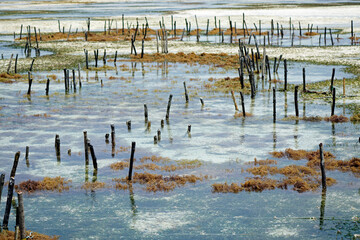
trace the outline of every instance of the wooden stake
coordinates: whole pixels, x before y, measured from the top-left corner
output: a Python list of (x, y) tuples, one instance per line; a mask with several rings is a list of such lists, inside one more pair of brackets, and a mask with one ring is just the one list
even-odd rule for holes
[(12, 53), (9, 61), (9, 64), (7, 70), (7, 74), (11, 73), (10, 72), (11, 65), (13, 57), (13, 55)]
[(49, 93), (49, 87), (50, 81), (48, 77), (45, 90), (46, 92), (47, 97)]
[(23, 200), (23, 195), (21, 191), (19, 192), (18, 193), (18, 208), (17, 208), (19, 215), (19, 222), (20, 238), (21, 240), (26, 238), (25, 223), (24, 207)]
[(305, 69), (304, 67), (302, 73), (303, 71), (303, 92), (306, 92), (306, 84), (305, 80), (306, 82), (305, 77)]
[(187, 133), (191, 133), (191, 125), (188, 125), (187, 132)]
[(285, 84), (284, 89), (286, 92), (287, 88), (287, 61), (288, 60), (284, 59), (284, 84)]
[(10, 177), (15, 177), (16, 171), (18, 164), (20, 155), (20, 151), (18, 151), (15, 155), (13, 165), (11, 172)]
[(183, 82), (185, 94), (186, 103), (190, 102), (189, 101), (188, 92), (187, 91), (186, 82), (185, 81)]
[(333, 88), (332, 93), (332, 101), (331, 116), (335, 115), (334, 114), (335, 108), (336, 92), (336, 88)]
[(60, 155), (60, 140), (59, 135), (56, 135), (55, 140), (55, 145), (56, 155), (59, 161)]
[(323, 146), (321, 142), (319, 145), (320, 157), (320, 165), (322, 180), (322, 188), (325, 189), (326, 189), (327, 185), (326, 187), (326, 176), (324, 164), (323, 150)]
[(204, 107), (204, 103), (203, 98), (200, 97), (200, 101), (203, 108)]
[(274, 86), (273, 88), (273, 121), (275, 124), (276, 120), (276, 91)]
[(235, 91), (231, 90), (231, 93), (234, 105), (236, 111), (239, 111), (236, 101), (234, 94), (234, 92)]
[(28, 72), (28, 90), (27, 95), (31, 95), (31, 87), (32, 83), (31, 74), (32, 73)]
[(148, 122), (148, 109), (146, 104), (144, 104), (144, 112), (145, 122)]
[(157, 138), (159, 142), (161, 139), (161, 132), (159, 128), (157, 131)]
[(170, 93), (167, 107), (166, 118), (166, 120), (169, 120), (169, 116), (170, 112), (171, 103), (173, 95), (171, 94)]
[(88, 165), (89, 163), (89, 157), (88, 152), (89, 154), (88, 144), (87, 131), (83, 131), (84, 141), (84, 146), (85, 160), (85, 164)]
[[(92, 145), (89, 143), (88, 143), (90, 150), (91, 155), (94, 169), (96, 170), (98, 169), (97, 166), (97, 160), (93, 146), (94, 145)], [(90, 143), (90, 140), (89, 141)]]
[(15, 66), (14, 71), (16, 75), (17, 72), (17, 66), (18, 58), (18, 54), (16, 54), (15, 62)]
[(29, 154), (29, 146), (26, 146), (26, 148), (25, 159), (28, 160)]
[(14, 177), (10, 177), (10, 179), (8, 187), (8, 192), (7, 199), (4, 216), (3, 220), (3, 224), (2, 226), (3, 230), (8, 230), (8, 225), (10, 212), (12, 203), (13, 193), (15, 183), (15, 179)]
[(128, 181), (131, 181), (132, 177), (132, 173), (133, 167), (134, 157), (136, 142), (132, 142), (131, 153), (130, 161), (129, 172), (128, 177)]
[(115, 146), (115, 128), (114, 124), (111, 124), (111, 137), (112, 145)]
[(126, 122), (127, 127), (130, 132), (131, 128), (131, 120), (130, 120)]
[(296, 117), (299, 117), (298, 101), (298, 87), (300, 86), (295, 86), (294, 98), (295, 104), (295, 111)]
[(5, 180), (5, 174), (1, 174), (0, 177), (0, 205), (1, 203), (1, 199), (3, 187)]
[(332, 71), (331, 83), (330, 88), (330, 92), (332, 92), (334, 82), (335, 72), (335, 68), (333, 68)]
[(245, 106), (243, 93), (241, 91), (240, 93), (241, 101), (242, 109), (243, 117), (246, 117)]

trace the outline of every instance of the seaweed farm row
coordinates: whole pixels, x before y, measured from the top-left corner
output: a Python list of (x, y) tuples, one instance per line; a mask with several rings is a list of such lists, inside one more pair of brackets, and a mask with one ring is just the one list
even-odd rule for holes
[[(23, 191), (26, 229), (66, 239), (83, 237), (106, 238), (110, 231), (121, 238), (168, 238), (181, 239), (199, 236), (214, 238), (241, 236), (252, 239), (273, 238), (326, 238), (335, 236), (350, 237), (359, 231), (358, 207), (359, 147), (359, 114), (345, 103), (356, 102), (358, 82), (345, 66), (322, 65), (302, 62), (268, 60), (266, 69), (262, 57), (258, 59), (264, 74), (248, 58), (239, 72), (239, 55), (179, 53), (119, 56), (115, 62), (115, 53), (96, 51), (96, 62), (89, 48), (87, 67), (85, 60), (76, 68), (15, 74), (13, 68), (1, 75), (0, 94), (1, 170), (7, 183), (11, 171), (15, 152), (20, 151), (15, 180), (15, 189)], [(318, 147), (323, 142), (327, 187), (326, 191), (321, 191), (320, 157)], [(16, 210), (10, 212), (9, 229), (14, 229)], [(129, 182), (129, 167), (132, 166), (132, 180)], [(6, 182), (2, 196), (8, 191)], [(1, 210), (6, 204), (1, 200)], [(89, 153), (84, 146), (91, 146)], [(295, 101), (296, 87), (299, 91)]]

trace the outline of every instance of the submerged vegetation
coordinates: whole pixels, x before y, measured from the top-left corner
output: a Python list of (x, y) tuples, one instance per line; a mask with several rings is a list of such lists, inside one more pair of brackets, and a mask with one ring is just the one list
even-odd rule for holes
[(69, 184), (72, 180), (66, 180), (60, 176), (53, 178), (49, 177), (45, 177), (40, 181), (28, 180), (24, 182), (22, 182), (14, 188), (25, 192), (32, 193), (38, 191), (53, 191), (60, 192), (69, 190), (70, 187)]

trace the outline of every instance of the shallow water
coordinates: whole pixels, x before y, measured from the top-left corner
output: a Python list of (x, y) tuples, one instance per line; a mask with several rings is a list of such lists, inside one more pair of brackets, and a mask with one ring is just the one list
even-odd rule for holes
[[(211, 184), (222, 182), (242, 182), (250, 175), (241, 171), (247, 161), (270, 158), (269, 151), (282, 151), (286, 148), (316, 150), (320, 142), (324, 143), (324, 150), (332, 152), (337, 158), (345, 160), (360, 155), (358, 139), (360, 124), (344, 123), (333, 124), (326, 122), (283, 121), (283, 117), (294, 115), (293, 92), (281, 92), (283, 83), (271, 84), (267, 81), (257, 80), (257, 93), (254, 100), (245, 94), (246, 112), (253, 113), (252, 117), (234, 119), (234, 108), (230, 94), (210, 91), (204, 87), (209, 78), (237, 77), (237, 71), (196, 64), (191, 65), (175, 63), (131, 63), (124, 60), (113, 69), (98, 71), (81, 71), (82, 88), (65, 94), (62, 71), (34, 72), (31, 98), (26, 97), (27, 83), (0, 84), (0, 172), (9, 173), (15, 151), (22, 151), (16, 179), (17, 183), (29, 179), (40, 179), (46, 176), (61, 176), (72, 180), (72, 190), (60, 194), (43, 192), (24, 196), (27, 229), (51, 235), (61, 235), (62, 239), (77, 238), (106, 238), (110, 239), (127, 238), (181, 239), (188, 238), (221, 239), (225, 238), (262, 239), (294, 238), (301, 239), (322, 239), (351, 236), (359, 231), (358, 222), (351, 219), (359, 215), (359, 181), (352, 174), (335, 171), (328, 172), (328, 177), (337, 178), (338, 184), (328, 189), (325, 204), (325, 215), (321, 217), (321, 192), (299, 193), (289, 190), (277, 190), (260, 193), (216, 194), (211, 192)], [(98, 159), (97, 180), (112, 185), (112, 178), (126, 176), (127, 171), (111, 171), (110, 164), (130, 157), (129, 151), (119, 152), (112, 156), (111, 144), (105, 144), (104, 135), (110, 132), (110, 124), (115, 124), (116, 136), (116, 148), (130, 146), (132, 141), (136, 142), (135, 158), (139, 159), (143, 156), (159, 155), (173, 160), (198, 159), (205, 162), (202, 168), (179, 172), (189, 174), (209, 174), (212, 178), (194, 185), (190, 184), (168, 193), (148, 193), (135, 183), (132, 192), (115, 190), (114, 188), (92, 191), (80, 189), (86, 178), (92, 180), (93, 169), (90, 165), (87, 176), (84, 166), (83, 141), (82, 130), (87, 130)], [(327, 66), (293, 62), (288, 62), (289, 83), (302, 84), (302, 68), (306, 67), (307, 79), (312, 82), (330, 79), (333, 66)], [(300, 116), (330, 116), (331, 105), (325, 101), (314, 103), (305, 101), (300, 97)], [(277, 87), (277, 123), (272, 122), (272, 92), (267, 90)], [(169, 122), (162, 129), (159, 122), (165, 118), (166, 106), (169, 94), (173, 94)], [(59, 134), (61, 141), (61, 161), (57, 161), (54, 148), (54, 134)], [(148, 132), (145, 126), (143, 108), (144, 103), (148, 105), (151, 128)], [(49, 97), (45, 96), (45, 79), (54, 75), (62, 81), (51, 80)], [(343, 71), (344, 67), (336, 66), (336, 78), (352, 77)], [(190, 96), (190, 102), (185, 104), (183, 84), (185, 80)], [(24, 157), (25, 146), (30, 146), (29, 167), (27, 167)], [(158, 144), (154, 144), (153, 137), (160, 128), (162, 139)], [(279, 160), (279, 167), (295, 163), (290, 160)], [(335, 113), (350, 116), (346, 109), (336, 108)], [(15, 220), (12, 212), (9, 227), (13, 230)], [(132, 129), (128, 132), (125, 121), (132, 121)], [(279, 79), (283, 77), (283, 68), (279, 67)], [(201, 107), (199, 97), (204, 98), (205, 106)], [(191, 136), (187, 132), (188, 124), (192, 125)], [(6, 205), (2, 200), (0, 215)], [(47, 113), (48, 117), (34, 115)], [(72, 152), (71, 156), (66, 153), (69, 148)], [(6, 187), (3, 194), (3, 200), (6, 195)]]

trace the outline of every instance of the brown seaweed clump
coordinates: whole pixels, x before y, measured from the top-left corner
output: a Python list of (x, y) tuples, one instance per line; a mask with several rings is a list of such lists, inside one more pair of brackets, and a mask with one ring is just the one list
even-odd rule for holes
[[(292, 148), (288, 148), (283, 152), (270, 152), (270, 153), (273, 157), (280, 158), (287, 157), (288, 159), (297, 160), (306, 159), (310, 161), (312, 160), (319, 159), (320, 159), (320, 154), (319, 150), (315, 151), (298, 150), (290, 149)], [(329, 152), (324, 151), (324, 158), (325, 160), (330, 159), (334, 159), (335, 157), (334, 155)]]
[[(55, 240), (59, 239), (59, 236), (50, 236), (46, 235), (31, 231), (26, 231), (26, 235), (30, 237), (30, 239), (35, 240)], [(7, 231), (3, 230), (0, 234), (0, 240), (13, 240), (15, 237), (15, 232), (13, 231)]]
[(88, 182), (84, 183), (81, 187), (81, 189), (90, 190), (94, 190), (101, 189), (106, 187), (106, 184), (103, 182), (99, 182), (95, 181), (97, 182)]
[(358, 114), (354, 114), (354, 115), (350, 117), (350, 121), (355, 122), (360, 122), (360, 113)]
[[(188, 183), (192, 183), (194, 184), (198, 181), (203, 181), (204, 179), (208, 179), (208, 176), (184, 175), (176, 175), (164, 176), (160, 174), (154, 174), (146, 172), (140, 173), (135, 172), (132, 178), (131, 183), (138, 183), (145, 186), (145, 190), (151, 192), (163, 191), (166, 192), (173, 190), (177, 187), (183, 186)], [(116, 188), (124, 190), (129, 188), (127, 186), (121, 183), (129, 183), (128, 178), (122, 178), (120, 179), (113, 179), (116, 183)]]
[(15, 186), (15, 188), (20, 190), (26, 192), (30, 193), (38, 191), (54, 191), (61, 192), (65, 190), (69, 190), (70, 186), (67, 185), (72, 181), (70, 180), (66, 180), (59, 176), (54, 178), (48, 177), (43, 177), (45, 178), (41, 181), (37, 181), (29, 180), (22, 182), (18, 185)]
[(3, 72), (4, 73), (0, 73), (0, 82), (3, 83), (13, 83), (17, 81), (18, 80), (26, 78), (22, 75), (18, 74), (10, 74)]
[(330, 122), (335, 123), (348, 122), (349, 120), (348, 118), (342, 115), (334, 115), (330, 117), (325, 117), (324, 120)]
[(277, 181), (272, 179), (267, 178), (263, 178), (255, 177), (253, 178), (249, 178), (243, 183), (239, 185), (235, 183), (231, 183), (230, 185), (226, 183), (222, 184), (218, 183), (216, 183), (212, 185), (212, 190), (213, 192), (222, 193), (237, 193), (243, 191), (250, 191), (261, 192), (264, 190), (271, 190), (275, 189), (277, 185)]
[(275, 160), (270, 159), (262, 160), (257, 160), (257, 158), (254, 158), (254, 161), (247, 162), (246, 164), (251, 165), (252, 165), (252, 164), (256, 166), (257, 165), (276, 165), (277, 163), (277, 161)]
[(140, 55), (132, 55), (131, 58), (133, 61), (150, 62), (162, 62), (166, 61), (171, 62), (176, 62), (192, 64), (196, 63), (204, 65), (214, 65), (218, 67), (229, 68), (233, 68), (238, 67), (238, 55), (230, 55), (223, 53), (218, 54), (214, 53), (205, 53), (197, 54), (193, 52), (191, 53), (186, 53), (181, 52), (177, 53), (173, 53), (163, 54), (158, 53), (152, 54), (144, 54), (142, 59)]

